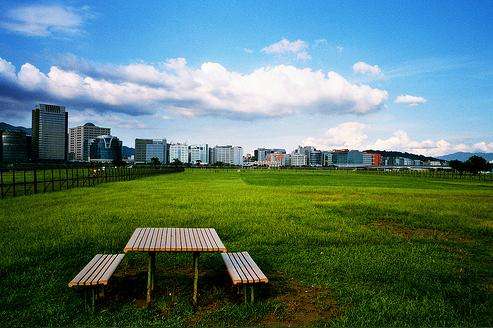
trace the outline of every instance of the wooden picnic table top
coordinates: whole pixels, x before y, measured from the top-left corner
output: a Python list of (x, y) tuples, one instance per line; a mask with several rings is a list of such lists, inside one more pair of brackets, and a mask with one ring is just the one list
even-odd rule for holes
[(227, 250), (220, 239), (215, 229), (211, 228), (136, 228), (124, 249), (124, 253), (131, 252), (226, 252)]

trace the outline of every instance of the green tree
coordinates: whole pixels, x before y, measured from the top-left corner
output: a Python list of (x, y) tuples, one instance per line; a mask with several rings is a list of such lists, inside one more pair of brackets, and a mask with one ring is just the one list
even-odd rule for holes
[(482, 157), (474, 155), (469, 158), (464, 164), (466, 168), (466, 170), (474, 174), (476, 174), (481, 171), (485, 171), (488, 170), (488, 162)]
[(161, 164), (160, 160), (158, 159), (160, 158), (154, 157), (152, 158), (151, 159), (151, 166), (154, 168), (156, 168), (160, 166)]
[(462, 174), (464, 172), (465, 168), (465, 166), (463, 162), (458, 160), (453, 160), (449, 162), (449, 166), (454, 170), (457, 171)]
[(179, 167), (183, 166), (183, 163), (178, 159), (176, 158), (172, 161), (171, 166), (175, 167)]

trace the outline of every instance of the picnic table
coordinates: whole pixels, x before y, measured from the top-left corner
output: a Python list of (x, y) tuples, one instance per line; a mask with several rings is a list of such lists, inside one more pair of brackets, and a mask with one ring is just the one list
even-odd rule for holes
[(222, 253), (227, 251), (214, 228), (136, 228), (130, 239), (124, 249), (124, 253), (133, 252), (146, 252), (149, 254), (147, 291), (147, 297), (146, 302), (149, 306), (152, 302), (152, 295), (154, 288), (155, 266), (155, 255), (159, 252), (191, 252), (193, 255), (194, 275), (193, 290), (193, 304), (197, 305), (198, 273), (198, 259), (201, 252), (217, 252)]

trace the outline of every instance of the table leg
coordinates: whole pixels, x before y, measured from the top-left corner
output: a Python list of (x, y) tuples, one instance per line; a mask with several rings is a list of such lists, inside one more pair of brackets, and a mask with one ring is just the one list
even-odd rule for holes
[(198, 285), (198, 260), (200, 253), (196, 252), (194, 252), (193, 255), (194, 274), (193, 291), (193, 304), (194, 306), (197, 305)]
[(148, 273), (147, 290), (147, 294), (146, 305), (149, 306), (152, 304), (152, 295), (154, 288), (155, 265), (156, 258), (155, 257), (155, 253), (150, 252), (149, 255)]

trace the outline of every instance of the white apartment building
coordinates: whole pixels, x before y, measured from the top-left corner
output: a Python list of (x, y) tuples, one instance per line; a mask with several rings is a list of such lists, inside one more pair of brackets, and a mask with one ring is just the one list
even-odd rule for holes
[(169, 162), (171, 163), (176, 159), (183, 163), (189, 163), (189, 159), (188, 146), (185, 144), (175, 143), (177, 144), (170, 144), (169, 149)]
[(212, 149), (212, 155), (211, 162), (212, 164), (220, 162), (226, 164), (242, 166), (243, 164), (243, 148), (240, 146), (235, 146), (227, 145), (225, 146), (217, 146)]
[(100, 127), (96, 126), (92, 123), (87, 123), (82, 126), (75, 127), (69, 129), (69, 158), (74, 160), (81, 161), (88, 161), (89, 147), (89, 141), (103, 135), (111, 135), (111, 129), (109, 128)]
[(295, 153), (291, 154), (291, 166), (298, 166), (296, 167), (306, 166), (307, 164), (307, 156), (303, 154), (298, 153)]
[(192, 164), (196, 164), (199, 162), (202, 164), (209, 164), (209, 148), (207, 144), (202, 144), (198, 145), (192, 145), (189, 147), (190, 159), (190, 163)]

